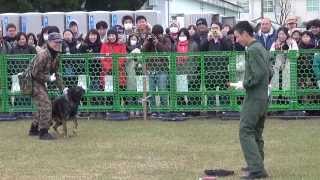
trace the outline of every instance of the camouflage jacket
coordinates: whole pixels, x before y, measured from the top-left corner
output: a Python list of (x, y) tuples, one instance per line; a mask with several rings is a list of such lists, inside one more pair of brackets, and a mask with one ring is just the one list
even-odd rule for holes
[(56, 79), (55, 83), (60, 90), (64, 89), (63, 81), (61, 77), (58, 72), (59, 66), (59, 59), (57, 58), (53, 59), (52, 55), (47, 47), (45, 47), (38, 52), (33, 61), (32, 77), (34, 81), (35, 81), (40, 84), (45, 85), (45, 83), (49, 82), (49, 77), (54, 73), (55, 73)]

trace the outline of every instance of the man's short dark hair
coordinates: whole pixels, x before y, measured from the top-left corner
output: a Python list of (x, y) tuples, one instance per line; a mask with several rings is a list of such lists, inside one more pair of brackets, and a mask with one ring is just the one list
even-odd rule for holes
[(212, 21), (211, 26), (214, 24), (218, 25), (221, 31), (222, 29), (222, 24), (218, 22), (213, 22)]
[(136, 19), (136, 23), (140, 20), (145, 19), (143, 20), (147, 21), (146, 17), (141, 15), (139, 16), (137, 16)]
[(69, 28), (73, 26), (78, 26), (78, 25), (75, 21), (71, 21), (69, 25)]
[(162, 26), (158, 24), (157, 24), (153, 26), (152, 30), (152, 34), (159, 35), (159, 34), (163, 34), (164, 30)]
[(100, 22), (96, 23), (96, 29), (101, 29), (99, 28), (108, 29), (108, 25), (107, 22), (103, 21), (98, 21)]
[(234, 30), (234, 31), (238, 31), (240, 34), (244, 32), (247, 32), (252, 38), (253, 36), (253, 32), (254, 32), (253, 28), (248, 21), (240, 21), (235, 25)]
[(17, 29), (16, 28), (15, 24), (11, 23), (9, 23), (6, 28), (6, 32), (7, 31), (11, 28)]
[(124, 26), (124, 22), (127, 20), (131, 20), (133, 24), (134, 21), (132, 16), (128, 15), (127, 15), (122, 18), (122, 23)]
[(318, 19), (314, 19), (310, 21), (309, 21), (306, 26), (306, 29), (309, 30), (312, 26), (316, 27), (320, 27), (320, 20)]

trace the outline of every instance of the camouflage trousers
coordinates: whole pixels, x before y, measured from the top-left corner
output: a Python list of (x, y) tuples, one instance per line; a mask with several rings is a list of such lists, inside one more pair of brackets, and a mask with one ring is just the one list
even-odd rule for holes
[(47, 89), (44, 85), (34, 82), (33, 92), (32, 99), (35, 105), (36, 105), (37, 111), (33, 116), (33, 120), (32, 124), (40, 126), (39, 127), (39, 129), (49, 129), (52, 123), (52, 105), (48, 95)]

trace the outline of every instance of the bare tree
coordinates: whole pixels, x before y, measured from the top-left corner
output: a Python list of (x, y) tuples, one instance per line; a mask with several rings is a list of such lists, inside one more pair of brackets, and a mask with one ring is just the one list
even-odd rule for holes
[(286, 20), (288, 17), (291, 11), (291, 6), (292, 0), (275, 0), (274, 9), (275, 18), (276, 22), (280, 25), (285, 25)]

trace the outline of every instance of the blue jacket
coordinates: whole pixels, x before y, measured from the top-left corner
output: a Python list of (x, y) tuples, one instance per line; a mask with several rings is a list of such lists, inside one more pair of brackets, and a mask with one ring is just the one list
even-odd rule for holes
[(267, 35), (266, 42), (265, 40), (262, 33), (261, 32), (260, 30), (255, 36), (256, 40), (262, 44), (267, 50), (271, 50), (270, 49), (274, 41), (276, 41), (277, 35), (275, 30), (273, 29), (271, 29), (271, 32)]

